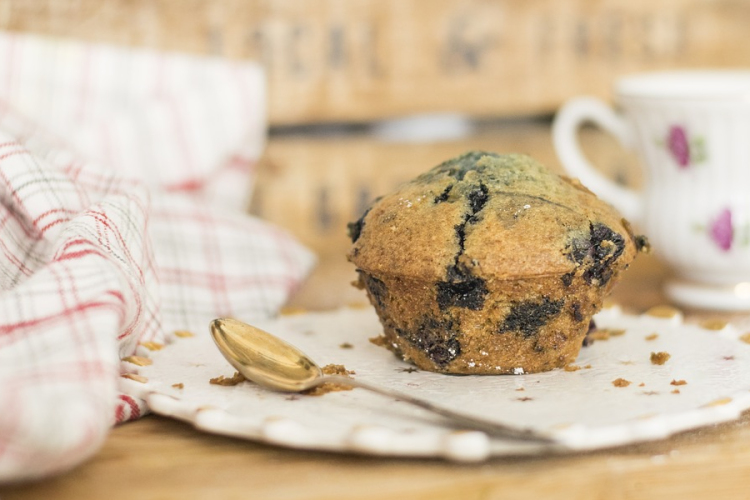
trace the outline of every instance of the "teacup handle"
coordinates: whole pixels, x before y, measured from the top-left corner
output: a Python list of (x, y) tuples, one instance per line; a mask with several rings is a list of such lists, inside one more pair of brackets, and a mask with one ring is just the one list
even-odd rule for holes
[(624, 148), (629, 149), (634, 147), (634, 134), (628, 122), (607, 104), (597, 98), (589, 97), (579, 97), (571, 100), (564, 104), (555, 117), (552, 128), (554, 147), (563, 167), (571, 176), (576, 177), (587, 187), (618, 210), (627, 218), (634, 222), (640, 221), (642, 208), (641, 195), (634, 190), (620, 186), (603, 175), (590, 164), (581, 151), (578, 140), (577, 133), (580, 126), (586, 122), (591, 122), (615, 136)]

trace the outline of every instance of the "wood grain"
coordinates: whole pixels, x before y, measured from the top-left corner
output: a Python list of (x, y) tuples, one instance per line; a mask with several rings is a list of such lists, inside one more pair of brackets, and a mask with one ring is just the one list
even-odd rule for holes
[(674, 67), (744, 66), (750, 58), (750, 44), (746, 43), (750, 3), (736, 0), (630, 0), (626, 3), (603, 0), (307, 0), (4, 0), (0, 5), (0, 29), (41, 33), (87, 40), (258, 60), (268, 69), (271, 124), (283, 124), (328, 121), (361, 121), (428, 112), (459, 112), (477, 116), (501, 116), (552, 112), (568, 97), (584, 93), (609, 97), (612, 80), (619, 74)]
[(245, 498), (297, 500), (344, 498), (354, 500), (387, 499), (526, 499), (553, 498), (582, 500), (595, 499), (640, 500), (674, 498), (709, 499), (722, 498), (746, 498), (746, 479), (750, 466), (750, 415), (746, 414), (741, 420), (679, 435), (669, 440), (626, 447), (610, 451), (541, 458), (501, 458), (477, 465), (456, 464), (430, 460), (387, 459), (288, 450), (201, 433), (182, 423), (157, 416), (151, 416), (115, 429), (97, 457), (72, 472), (34, 484), (0, 487), (0, 498), (5, 500), (106, 498), (110, 500), (127, 499), (194, 499)]

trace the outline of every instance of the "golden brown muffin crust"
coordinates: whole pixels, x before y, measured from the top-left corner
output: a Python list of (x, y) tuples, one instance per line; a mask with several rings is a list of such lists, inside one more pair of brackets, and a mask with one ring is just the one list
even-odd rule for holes
[(628, 225), (617, 212), (577, 182), (554, 174), (528, 156), (471, 152), (441, 164), (379, 200), (349, 229), (353, 242), (348, 258), (359, 268), (359, 284), (366, 289), (383, 325), (386, 342), (395, 352), (425, 369), (453, 373), (515, 373), (548, 370), (568, 364), (576, 358), (590, 321), (619, 274), (634, 259), (638, 243)]
[[(569, 256), (573, 248), (585, 245), (593, 224), (602, 224), (621, 236), (628, 233), (619, 214), (578, 183), (550, 173), (546, 168), (528, 156), (515, 154), (501, 156), (490, 153), (472, 152), (442, 164), (380, 199), (359, 222), (359, 231), (348, 258), (360, 268), (383, 273), (440, 280), (457, 256), (462, 264), (471, 267), (480, 263), (482, 276), (515, 279), (520, 276), (570, 273), (578, 265)], [(625, 258), (634, 256), (637, 250), (631, 238), (623, 238)]]

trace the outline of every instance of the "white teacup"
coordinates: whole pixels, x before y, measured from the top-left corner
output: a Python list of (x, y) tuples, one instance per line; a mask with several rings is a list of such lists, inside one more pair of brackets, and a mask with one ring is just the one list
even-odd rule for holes
[[(750, 71), (715, 70), (653, 73), (621, 78), (615, 85), (619, 113), (598, 99), (584, 97), (571, 100), (561, 108), (553, 123), (553, 138), (557, 153), (565, 169), (602, 198), (616, 207), (648, 236), (654, 250), (675, 272), (676, 277), (667, 283), (666, 291), (672, 300), (690, 306), (726, 310), (750, 310)], [(645, 188), (641, 193), (619, 186), (602, 175), (587, 162), (578, 145), (576, 131), (585, 122), (592, 122), (616, 136), (625, 148), (636, 148), (646, 172)]]

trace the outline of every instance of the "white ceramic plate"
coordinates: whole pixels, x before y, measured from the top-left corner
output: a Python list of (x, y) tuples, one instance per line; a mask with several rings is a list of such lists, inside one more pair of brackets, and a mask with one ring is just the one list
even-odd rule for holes
[[(373, 310), (344, 309), (334, 312), (289, 316), (256, 325), (301, 348), (320, 364), (341, 364), (356, 372), (355, 378), (396, 389), (457, 410), (519, 426), (527, 426), (550, 433), (569, 450), (588, 450), (663, 438), (680, 431), (738, 418), (741, 412), (750, 407), (750, 347), (731, 325), (718, 331), (683, 323), (680, 314), (667, 319), (648, 316), (630, 316), (613, 307), (600, 313), (595, 320), (600, 328), (626, 331), (582, 349), (575, 371), (558, 370), (539, 374), (492, 376), (449, 376), (416, 370), (368, 340), (382, 331)], [(199, 430), (296, 448), (395, 456), (428, 456), (470, 461), (501, 455), (539, 454), (550, 452), (542, 446), (491, 438), (480, 432), (463, 432), (445, 425), (445, 421), (417, 408), (358, 389), (315, 396), (285, 394), (268, 391), (248, 382), (229, 387), (209, 384), (209, 379), (235, 373), (214, 346), (207, 329), (190, 338), (175, 337), (162, 349), (148, 353), (154, 362), (149, 366), (131, 366), (141, 377), (122, 378), (122, 390), (147, 400), (153, 412), (190, 422)], [(667, 352), (671, 357), (664, 365), (651, 363), (651, 352)], [(631, 382), (625, 388), (613, 385), (616, 378)]]

